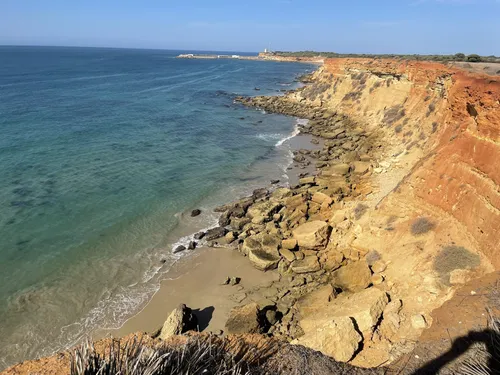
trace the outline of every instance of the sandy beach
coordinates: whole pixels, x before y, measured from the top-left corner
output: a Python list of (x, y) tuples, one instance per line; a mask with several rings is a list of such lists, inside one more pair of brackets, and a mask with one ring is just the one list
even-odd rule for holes
[[(279, 278), (277, 271), (262, 272), (254, 268), (245, 256), (234, 250), (223, 248), (199, 248), (193, 256), (180, 261), (175, 265), (170, 273), (170, 278), (162, 281), (160, 289), (142, 311), (129, 320), (119, 329), (106, 332), (98, 332), (98, 336), (109, 334), (115, 337), (120, 337), (135, 332), (141, 331), (152, 332), (160, 328), (172, 310), (182, 302), (193, 309), (198, 318), (200, 330), (218, 331), (223, 330), (229, 311), (238, 304), (237, 299), (231, 298), (257, 286), (263, 286)], [(238, 286), (222, 285), (226, 277), (238, 277), (242, 280)]]
[[(157, 331), (163, 324), (172, 310), (182, 303), (193, 309), (198, 318), (200, 331), (206, 331), (217, 332), (223, 330), (230, 310), (241, 303), (248, 302), (249, 298), (241, 299), (246, 293), (257, 287), (265, 287), (280, 279), (277, 270), (265, 272), (255, 269), (247, 258), (235, 249), (200, 247), (195, 250), (193, 254), (179, 260), (167, 274), (167, 278), (162, 281), (159, 290), (141, 311), (125, 322), (121, 328), (112, 330), (101, 330), (94, 333), (94, 338), (101, 338), (106, 336), (121, 337), (136, 332), (146, 332), (151, 333)], [(311, 143), (312, 136), (307, 134), (299, 134), (286, 141), (293, 150), (305, 149), (310, 150), (316, 150), (322, 147), (323, 140), (318, 144)], [(289, 185), (293, 186), (298, 182), (299, 174), (304, 173), (312, 174), (316, 169), (312, 163), (305, 168), (292, 163), (287, 172)], [(237, 286), (222, 285), (227, 277), (237, 277), (242, 280)], [(178, 228), (177, 233), (184, 235), (196, 232), (191, 228)]]

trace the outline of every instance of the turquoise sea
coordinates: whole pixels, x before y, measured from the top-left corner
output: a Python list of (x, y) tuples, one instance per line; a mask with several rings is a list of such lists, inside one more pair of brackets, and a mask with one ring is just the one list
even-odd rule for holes
[[(0, 47), (0, 369), (21, 360), (49, 354), (69, 345), (96, 328), (118, 327), (151, 297), (168, 268), (182, 254), (172, 255), (172, 247), (193, 230), (212, 226), (218, 218), (210, 211), (213, 207), (249, 193), (255, 188), (268, 185), (271, 178), (285, 179), (284, 172), (291, 161), (289, 146), (282, 141), (294, 135), (296, 119), (244, 108), (232, 102), (236, 95), (279, 94), (280, 90), (296, 87), (295, 77), (315, 68), (305, 64), (232, 60), (187, 60), (174, 58), (182, 51), (44, 47)], [(189, 218), (189, 211), (200, 207), (204, 213), (196, 218)]]

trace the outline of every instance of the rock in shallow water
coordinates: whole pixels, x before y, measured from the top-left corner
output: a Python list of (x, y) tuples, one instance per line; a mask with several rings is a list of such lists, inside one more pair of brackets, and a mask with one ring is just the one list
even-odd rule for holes
[(225, 236), (227, 232), (227, 231), (225, 228), (221, 227), (217, 227), (208, 230), (205, 235), (205, 240), (209, 241), (217, 239)]
[(201, 214), (201, 210), (199, 209), (194, 209), (193, 211), (192, 209), (191, 216), (191, 217), (195, 217), (200, 215)]
[(195, 234), (194, 234), (193, 238), (197, 240), (201, 240), (205, 235), (205, 233), (203, 232), (199, 232)]
[(174, 254), (179, 253), (186, 250), (186, 247), (182, 245), (180, 245), (176, 247), (173, 252)]

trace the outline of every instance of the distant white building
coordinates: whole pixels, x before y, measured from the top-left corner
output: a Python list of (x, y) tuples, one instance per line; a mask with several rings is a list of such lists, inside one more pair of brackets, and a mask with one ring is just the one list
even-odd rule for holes
[(238, 59), (241, 57), (238, 55), (232, 55), (232, 58), (234, 59)]

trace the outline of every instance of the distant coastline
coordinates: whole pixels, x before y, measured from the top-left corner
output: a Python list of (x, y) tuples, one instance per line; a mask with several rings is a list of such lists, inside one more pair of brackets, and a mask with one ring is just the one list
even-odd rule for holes
[(177, 56), (177, 58), (184, 59), (225, 59), (244, 60), (263, 61), (296, 62), (314, 64), (321, 64), (324, 62), (324, 58), (320, 56), (284, 56), (270, 52), (264, 51), (266, 52), (261, 52), (256, 56), (243, 55), (235, 54), (225, 54), (203, 53), (198, 54), (192, 53), (184, 53)]

